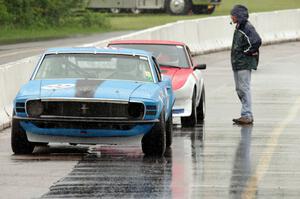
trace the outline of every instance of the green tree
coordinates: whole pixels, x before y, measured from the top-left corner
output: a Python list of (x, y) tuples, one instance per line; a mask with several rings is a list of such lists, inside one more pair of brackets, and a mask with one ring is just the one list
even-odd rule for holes
[(4, 0), (0, 0), (0, 25), (5, 25), (9, 24), (10, 20), (10, 15), (7, 10), (7, 8), (4, 2)]
[(71, 16), (74, 9), (82, 8), (83, 4), (83, 0), (12, 0), (0, 0), (0, 22), (3, 26), (3, 24), (9, 22), (15, 26), (23, 27), (38, 26), (58, 26), (64, 18)]

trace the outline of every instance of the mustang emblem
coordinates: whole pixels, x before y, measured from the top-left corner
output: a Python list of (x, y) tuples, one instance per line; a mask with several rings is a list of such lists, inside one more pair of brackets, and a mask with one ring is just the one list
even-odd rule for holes
[(81, 108), (80, 108), (82, 112), (82, 114), (86, 114), (87, 113), (87, 109), (88, 111), (89, 109), (86, 104), (82, 104)]

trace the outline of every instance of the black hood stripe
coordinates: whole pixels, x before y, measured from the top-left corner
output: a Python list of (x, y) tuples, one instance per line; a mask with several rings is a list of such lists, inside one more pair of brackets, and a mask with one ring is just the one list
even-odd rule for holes
[(97, 89), (105, 80), (77, 80), (76, 83), (76, 87), (75, 85), (76, 92), (75, 97), (84, 98), (94, 98), (95, 94), (95, 93)]

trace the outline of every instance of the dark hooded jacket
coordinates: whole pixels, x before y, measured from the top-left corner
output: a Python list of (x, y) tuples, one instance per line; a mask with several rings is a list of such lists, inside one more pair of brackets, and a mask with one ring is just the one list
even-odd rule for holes
[(231, 52), (231, 58), (232, 68), (234, 71), (239, 70), (245, 70), (245, 69), (249, 70), (253, 69), (256, 70), (258, 65), (259, 57), (259, 48), (261, 45), (261, 39), (253, 26), (248, 20), (249, 17), (248, 10), (245, 6), (239, 5), (235, 5), (231, 12), (231, 16), (236, 16), (238, 21), (236, 27), (234, 34)]

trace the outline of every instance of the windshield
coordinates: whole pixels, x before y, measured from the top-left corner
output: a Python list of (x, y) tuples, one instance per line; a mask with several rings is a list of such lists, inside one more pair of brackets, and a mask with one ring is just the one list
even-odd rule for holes
[(138, 81), (153, 82), (153, 78), (147, 57), (142, 56), (138, 56), (106, 54), (51, 54), (45, 56), (41, 64), (35, 77), (35, 79), (53, 79), (76, 78), (101, 79), (106, 79), (129, 80)]
[(184, 47), (179, 45), (172, 45), (152, 44), (112, 44), (111, 47), (126, 48), (136, 49), (143, 50), (150, 52), (154, 53), (153, 54), (156, 58), (159, 64), (163, 66), (173, 66), (185, 68), (191, 67), (190, 66)]

